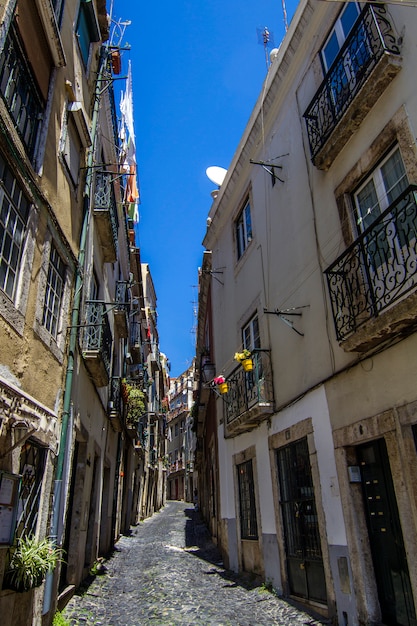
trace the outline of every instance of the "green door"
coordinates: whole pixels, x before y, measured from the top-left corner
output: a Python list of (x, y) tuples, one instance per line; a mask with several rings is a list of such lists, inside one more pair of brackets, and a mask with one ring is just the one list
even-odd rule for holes
[(381, 439), (358, 447), (358, 458), (361, 468), (361, 474), (367, 524), (383, 623), (389, 626), (416, 626), (417, 622), (398, 510), (385, 442)]

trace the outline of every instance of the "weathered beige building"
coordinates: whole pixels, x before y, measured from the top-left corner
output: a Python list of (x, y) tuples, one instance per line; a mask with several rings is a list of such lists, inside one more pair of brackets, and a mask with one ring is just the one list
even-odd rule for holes
[(167, 357), (160, 350), (157, 322), (157, 297), (149, 265), (143, 262), (141, 268), (143, 291), (144, 330), (143, 349), (143, 375), (144, 387), (147, 398), (147, 411), (141, 422), (141, 430), (143, 474), (143, 484), (138, 505), (138, 519), (146, 518), (158, 510), (165, 504), (166, 494), (166, 466), (165, 461), (167, 440), (166, 407), (169, 384), (169, 370)]
[[(417, 472), (416, 443), (417, 426), (415, 373), (417, 336), (415, 332), (416, 273), (417, 93), (414, 87), (416, 10), (405, 6), (301, 1), (284, 40), (271, 57), (271, 64), (256, 106), (211, 208), (204, 244), (211, 253), (211, 264), (206, 263), (212, 330), (211, 358), (229, 386), (226, 394), (211, 386), (216, 402), (218, 453), (213, 459), (219, 466), (220, 503), (216, 526), (227, 563), (234, 569), (255, 572), (280, 592), (324, 613), (341, 624), (416, 624), (417, 583), (416, 506)], [(251, 354), (252, 370), (246, 371), (233, 356), (247, 349)], [(203, 366), (203, 328), (197, 356)], [(208, 413), (200, 409), (201, 433)], [(207, 397), (207, 386), (200, 381), (200, 392)]]
[[(122, 71), (121, 42), (112, 39), (112, 24), (104, 0), (33, 1), (11, 0), (0, 5), (0, 385), (0, 610), (4, 624), (51, 624), (59, 593), (62, 600), (83, 580), (99, 557), (110, 550), (121, 533), (128, 531), (131, 524), (160, 507), (164, 500), (164, 478), (161, 470), (149, 489), (144, 473), (141, 420), (155, 410), (154, 396), (144, 387), (144, 364), (152, 361), (148, 347), (144, 346), (147, 335), (143, 279), (139, 249), (135, 245), (134, 223), (129, 219), (126, 189), (131, 181), (121, 167), (119, 132), (112, 79)], [(64, 550), (64, 562), (38, 587), (23, 595), (10, 588), (9, 568), (11, 555), (20, 537), (48, 537)], [(158, 399), (164, 395), (167, 383), (164, 359), (160, 359), (155, 320), (153, 355), (157, 354)], [(164, 455), (164, 430), (160, 428), (156, 448)], [(127, 381), (140, 393), (127, 394)], [(138, 404), (133, 412), (133, 395)]]

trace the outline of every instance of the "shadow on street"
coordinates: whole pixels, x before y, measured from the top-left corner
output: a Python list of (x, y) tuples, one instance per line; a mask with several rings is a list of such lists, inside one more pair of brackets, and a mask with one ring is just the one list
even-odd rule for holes
[(186, 550), (195, 556), (221, 569), (212, 570), (205, 573), (209, 575), (217, 574), (227, 581), (226, 587), (232, 587), (241, 586), (247, 590), (251, 590), (261, 586), (262, 584), (260, 577), (250, 573), (242, 573), (238, 574), (230, 570), (224, 569), (222, 557), (219, 550), (212, 540), (207, 526), (203, 520), (199, 511), (192, 508), (185, 508), (184, 513), (186, 518), (185, 533), (185, 542)]

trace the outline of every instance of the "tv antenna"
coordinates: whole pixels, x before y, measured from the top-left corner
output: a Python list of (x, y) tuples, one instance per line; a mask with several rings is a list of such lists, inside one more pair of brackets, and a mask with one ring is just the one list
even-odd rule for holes
[(285, 32), (289, 31), (288, 30), (288, 25), (287, 16), (286, 5), (285, 0), (282, 0), (283, 17), (284, 21)]
[[(109, 15), (111, 28), (110, 37), (110, 48), (122, 48), (123, 46), (122, 41), (124, 37), (126, 28), (131, 25), (131, 20), (121, 20), (120, 17), (117, 21), (113, 16), (114, 0), (111, 0), (110, 7), (110, 13)], [(125, 49), (130, 49), (130, 45), (125, 45)]]
[(262, 29), (258, 28), (257, 31), (258, 39), (258, 43), (264, 46), (265, 59), (266, 65), (266, 69), (268, 70), (270, 63), (269, 54), (269, 50), (270, 46), (274, 47), (274, 37), (273, 33), (269, 31), (269, 30), (266, 26)]

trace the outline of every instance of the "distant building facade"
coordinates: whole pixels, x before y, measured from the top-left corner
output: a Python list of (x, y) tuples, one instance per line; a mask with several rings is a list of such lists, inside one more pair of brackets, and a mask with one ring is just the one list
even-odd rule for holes
[(167, 419), (168, 430), (167, 453), (167, 498), (174, 500), (183, 500), (187, 502), (193, 502), (194, 492), (197, 487), (197, 476), (194, 470), (194, 455), (196, 439), (191, 412), (193, 401), (195, 370), (193, 361), (193, 365), (179, 376), (170, 379), (170, 386), (168, 395), (169, 409)]

